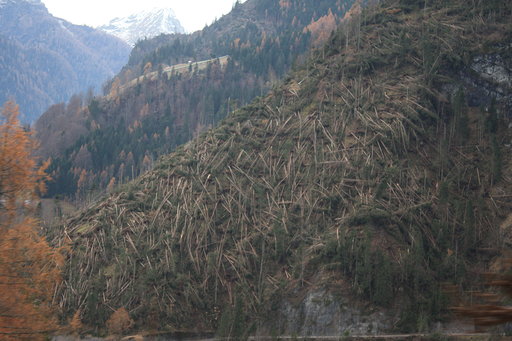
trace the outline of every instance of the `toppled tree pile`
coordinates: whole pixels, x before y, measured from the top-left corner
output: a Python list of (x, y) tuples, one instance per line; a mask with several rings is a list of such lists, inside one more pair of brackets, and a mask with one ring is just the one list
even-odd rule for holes
[(330, 41), (271, 93), (229, 116), (220, 125), (160, 160), (152, 170), (70, 220), (64, 229), (73, 244), (59, 301), (69, 317), (81, 308), (83, 323), (101, 328), (114, 310), (125, 306), (138, 327), (151, 328), (209, 330), (242, 335), (254, 324), (277, 315), (280, 302), (295, 288), (308, 289), (331, 284), (341, 278), (362, 301), (399, 312), (400, 320), (395, 327), (403, 331), (426, 331), (433, 322), (446, 319), (446, 304), (439, 286), (440, 282), (471, 283), (467, 269), (486, 268), (491, 248), (499, 252), (510, 245), (510, 226), (499, 226), (512, 213), (508, 196), (511, 190), (508, 117), (504, 115), (511, 83), (494, 81), (471, 68), (477, 58), (511, 61), (511, 3), (498, 1), (420, 1), (385, 1), (353, 18), (330, 37)]

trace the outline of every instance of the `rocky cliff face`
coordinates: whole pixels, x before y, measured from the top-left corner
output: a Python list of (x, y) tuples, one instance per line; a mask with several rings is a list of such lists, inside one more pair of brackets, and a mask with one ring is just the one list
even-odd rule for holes
[(461, 76), (468, 85), (468, 99), (471, 106), (489, 106), (492, 98), (506, 103), (504, 114), (512, 118), (512, 59), (509, 55), (510, 47), (502, 46), (496, 53), (479, 55), (474, 57), (470, 66)]
[(324, 289), (317, 289), (308, 292), (302, 300), (286, 300), (281, 303), (277, 319), (260, 327), (258, 333), (265, 336), (272, 335), (323, 336), (362, 335), (377, 335), (384, 334), (390, 331), (398, 320), (397, 316), (393, 316), (391, 312), (369, 306), (350, 298), (350, 294), (342, 297)]

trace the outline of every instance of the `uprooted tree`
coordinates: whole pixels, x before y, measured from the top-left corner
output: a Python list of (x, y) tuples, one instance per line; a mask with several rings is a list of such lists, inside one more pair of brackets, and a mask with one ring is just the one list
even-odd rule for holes
[(45, 339), (46, 335), (57, 329), (57, 321), (52, 303), (53, 294), (60, 277), (60, 269), (63, 263), (63, 258), (59, 251), (51, 247), (38, 232), (38, 224), (34, 216), (34, 204), (39, 194), (44, 191), (47, 177), (44, 171), (47, 165), (39, 166), (33, 156), (33, 152), (36, 145), (29, 132), (22, 127), (18, 119), (19, 109), (14, 102), (8, 101), (2, 109), (2, 117), (0, 123), (0, 339), (13, 340), (32, 340)]

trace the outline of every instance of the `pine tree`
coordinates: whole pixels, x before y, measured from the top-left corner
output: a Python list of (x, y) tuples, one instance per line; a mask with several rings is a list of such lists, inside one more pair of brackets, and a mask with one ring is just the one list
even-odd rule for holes
[(32, 217), (34, 204), (38, 194), (44, 191), (44, 182), (47, 178), (44, 172), (46, 164), (39, 168), (32, 156), (35, 145), (28, 132), (22, 128), (18, 119), (18, 106), (12, 102), (7, 102), (2, 110), (3, 120), (0, 126), (0, 267), (0, 338), (8, 340), (32, 340), (45, 339), (45, 335), (57, 329), (57, 322), (52, 304), (52, 297), (60, 276), (60, 268), (63, 264), (63, 257), (58, 251), (50, 247), (46, 241), (37, 233), (37, 221)]
[(465, 96), (464, 92), (461, 87), (455, 94), (452, 105), (454, 111), (455, 117), (455, 126), (460, 142), (463, 143), (467, 141), (469, 137), (470, 133), (469, 126), (469, 117), (468, 119), (467, 109), (465, 105)]

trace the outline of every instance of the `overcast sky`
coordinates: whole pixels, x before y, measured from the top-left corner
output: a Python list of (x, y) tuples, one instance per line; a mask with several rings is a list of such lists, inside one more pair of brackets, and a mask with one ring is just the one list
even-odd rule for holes
[(213, 22), (215, 18), (219, 18), (230, 11), (236, 0), (42, 0), (50, 13), (57, 17), (65, 19), (73, 24), (84, 25), (95, 27), (107, 23), (112, 19), (116, 17), (124, 17), (144, 9), (149, 9), (155, 7), (168, 7), (173, 9), (181, 23), (188, 32), (192, 32), (203, 28), (205, 24), (209, 24)]

